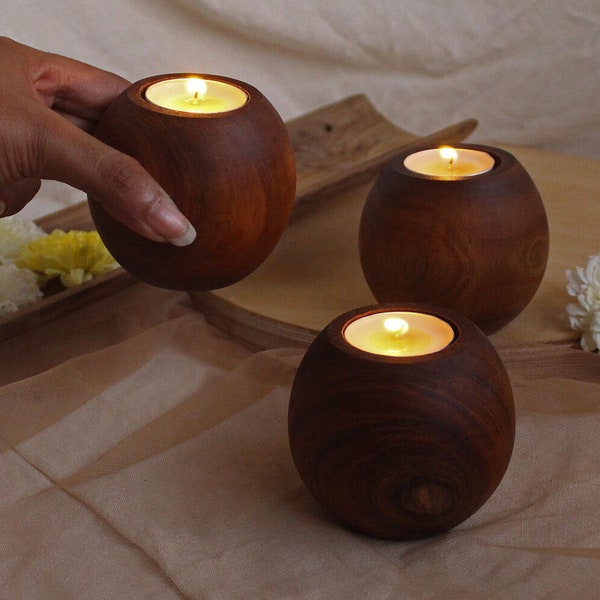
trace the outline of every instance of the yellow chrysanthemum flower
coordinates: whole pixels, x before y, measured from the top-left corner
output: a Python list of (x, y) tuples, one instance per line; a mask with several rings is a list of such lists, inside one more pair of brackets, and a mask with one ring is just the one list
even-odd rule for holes
[(119, 266), (104, 245), (97, 231), (71, 231), (67, 232), (57, 229), (50, 234), (30, 242), (22, 249), (15, 262), (19, 266), (33, 270), (46, 280), (56, 277), (60, 277), (61, 283), (66, 287), (72, 287), (80, 284), (96, 276), (109, 272)]

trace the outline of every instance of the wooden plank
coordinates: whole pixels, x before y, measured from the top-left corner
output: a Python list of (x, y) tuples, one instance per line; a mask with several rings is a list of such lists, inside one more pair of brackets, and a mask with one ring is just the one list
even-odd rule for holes
[(116, 269), (73, 288), (66, 289), (46, 297), (39, 302), (0, 319), (0, 342), (54, 320), (117, 292), (135, 283), (135, 279), (128, 273), (122, 269)]
[[(288, 126), (296, 154), (297, 178), (296, 204), (289, 227), (278, 246), (263, 266), (244, 281), (223, 290), (190, 293), (193, 305), (203, 312), (209, 322), (253, 347), (264, 348), (287, 346), (307, 347), (330, 314), (329, 308), (341, 304), (331, 297), (330, 287), (340, 283), (337, 292), (344, 296), (347, 280), (353, 273), (336, 272), (336, 265), (350, 264), (348, 260), (357, 244), (353, 237), (349, 242), (346, 228), (348, 216), (352, 217), (379, 169), (403, 149), (461, 142), (475, 129), (477, 122), (473, 119), (465, 120), (423, 137), (419, 137), (396, 126), (379, 114), (365, 96), (357, 95), (289, 122)], [(315, 261), (332, 265), (332, 270), (322, 278), (308, 281), (294, 277), (309, 263)], [(323, 312), (314, 317), (302, 300), (305, 283), (309, 285), (322, 302)], [(374, 302), (364, 283), (361, 290), (351, 286), (356, 303)], [(362, 280), (360, 269), (353, 268), (356, 278)], [(342, 260), (336, 264), (338, 254)]]
[(88, 208), (87, 202), (83, 202), (78, 204), (67, 207), (37, 220), (37, 224), (45, 231), (50, 232), (55, 229), (61, 229), (65, 231), (74, 230), (80, 230), (89, 231), (95, 228)]
[[(287, 340), (290, 346), (305, 345), (308, 339), (343, 312), (376, 302), (364, 279), (358, 253), (358, 230), (361, 212), (371, 184), (367, 182), (329, 197), (326, 202), (315, 203), (316, 210), (309, 211), (290, 225), (274, 251), (260, 268), (242, 281), (223, 289), (190, 294), (196, 307), (219, 327), (255, 346), (271, 347)], [(545, 205), (550, 227), (550, 254), (547, 269), (539, 289), (531, 302), (515, 320), (490, 337), (498, 348), (540, 345), (577, 345), (578, 333), (571, 330), (563, 318), (566, 305), (574, 300), (567, 294), (565, 270), (586, 264), (589, 255), (598, 252), (600, 209), (598, 199), (600, 176), (600, 161), (521, 147), (507, 147), (509, 151), (525, 166), (539, 190)]]
[(364, 95), (356, 95), (290, 121), (287, 125), (295, 153), (297, 174), (296, 207), (293, 218), (298, 216), (305, 207), (367, 181), (387, 162), (402, 149), (412, 146), (416, 148), (434, 144), (453, 144), (465, 139), (477, 126), (476, 119), (467, 119), (421, 138), (396, 126), (381, 115)]

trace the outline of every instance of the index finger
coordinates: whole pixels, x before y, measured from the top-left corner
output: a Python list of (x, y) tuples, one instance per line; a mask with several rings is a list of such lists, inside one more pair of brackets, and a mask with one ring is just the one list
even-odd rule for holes
[(126, 89), (130, 84), (127, 80), (113, 73), (92, 66), (70, 58), (43, 52), (39, 52), (34, 63), (32, 71), (32, 81), (35, 90), (46, 105), (67, 114), (90, 121), (97, 120), (101, 116), (116, 97)]

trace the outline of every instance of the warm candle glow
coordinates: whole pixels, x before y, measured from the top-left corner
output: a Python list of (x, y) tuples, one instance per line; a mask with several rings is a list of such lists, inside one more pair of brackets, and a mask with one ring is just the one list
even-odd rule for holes
[(207, 91), (207, 86), (206, 82), (202, 79), (198, 77), (190, 77), (187, 81), (186, 85), (190, 96), (196, 97), (200, 96), (201, 98), (205, 96)]
[(404, 161), (404, 166), (411, 171), (420, 174), (434, 176), (438, 178), (451, 180), (483, 174), (493, 168), (495, 164), (494, 158), (486, 152), (467, 148), (446, 147), (418, 151), (406, 157)]
[(196, 107), (201, 106), (205, 99), (207, 88), (206, 82), (202, 79), (198, 77), (191, 77), (187, 80), (186, 85), (189, 95), (189, 96), (186, 100), (190, 105)]
[(390, 311), (388, 312), (375, 313), (358, 318), (347, 325), (343, 332), (344, 337), (348, 343), (357, 348), (373, 354), (398, 357), (419, 356), (434, 353), (448, 346), (454, 339), (454, 331), (450, 324), (435, 316), (423, 313), (404, 311)]
[(395, 338), (401, 337), (408, 332), (409, 326), (407, 322), (403, 319), (390, 317), (385, 319), (383, 324), (385, 329), (393, 334)]
[(241, 107), (247, 102), (248, 96), (245, 91), (234, 85), (225, 82), (192, 76), (192, 77), (166, 79), (155, 83), (149, 86), (145, 93), (146, 100), (158, 106), (175, 111), (199, 114), (211, 114), (227, 112)]
[(444, 146), (439, 148), (439, 153), (443, 160), (447, 161), (449, 170), (450, 168), (451, 170), (454, 166), (458, 157), (458, 154), (455, 148)]

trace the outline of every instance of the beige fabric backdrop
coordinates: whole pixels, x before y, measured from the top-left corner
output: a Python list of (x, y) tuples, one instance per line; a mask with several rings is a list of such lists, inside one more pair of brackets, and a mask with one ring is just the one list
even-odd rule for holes
[[(600, 158), (600, 121), (598, 116), (600, 37), (600, 6), (596, 0), (525, 2), (521, 0), (487, 1), (469, 0), (411, 0), (308, 0), (301, 2), (289, 0), (60, 0), (42, 3), (32, 0), (6, 0), (3, 4), (0, 32), (30, 45), (72, 56), (118, 73), (132, 80), (160, 73), (186, 71), (215, 73), (237, 77), (261, 89), (286, 120), (355, 93), (366, 93), (377, 108), (392, 121), (412, 132), (424, 134), (466, 117), (479, 118), (480, 126), (472, 140), (488, 143), (525, 145)], [(46, 194), (51, 208), (69, 201), (68, 192), (50, 187)], [(29, 211), (43, 210), (39, 203), (30, 206)]]
[[(560, 344), (545, 346), (543, 354), (528, 348), (501, 350), (514, 387), (518, 418), (515, 451), (505, 479), (487, 504), (473, 517), (442, 537), (411, 543), (383, 542), (355, 535), (331, 521), (309, 495), (296, 474), (287, 445), (286, 414), (289, 389), (302, 352), (285, 348), (255, 353), (210, 327), (184, 296), (140, 284), (60, 320), (0, 345), (0, 597), (12, 600), (58, 598), (363, 599), (595, 599), (600, 588), (600, 462), (600, 358)], [(2, 33), (43, 48), (75, 56), (135, 79), (159, 72), (199, 70), (241, 77), (265, 91), (286, 118), (361, 91), (400, 126), (423, 133), (468, 115), (480, 118), (479, 140), (520, 143), (600, 157), (598, 110), (598, 2), (390, 2), (269, 2), (126, 0), (40, 2), (8, 0), (2, 6)], [(26, 214), (41, 214), (81, 198), (75, 192), (49, 185)]]
[(411, 543), (383, 542), (352, 534), (329, 519), (307, 493), (294, 469), (287, 443), (286, 416), (289, 389), (302, 352), (283, 349), (255, 353), (223, 337), (187, 306), (187, 297), (141, 285), (0, 347), (1, 380), (21, 379), (0, 388), (0, 576), (3, 598), (208, 598), (239, 599), (328, 598), (594, 599), (600, 586), (599, 445), (600, 407), (598, 356), (563, 348), (524, 360), (519, 350), (502, 353), (514, 387), (517, 410), (517, 438), (512, 460), (501, 486), (479, 512), (452, 531), (437, 538)]

